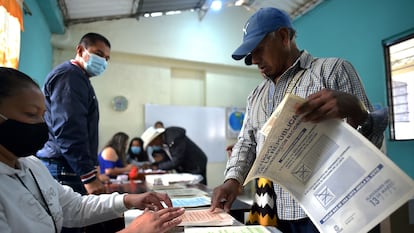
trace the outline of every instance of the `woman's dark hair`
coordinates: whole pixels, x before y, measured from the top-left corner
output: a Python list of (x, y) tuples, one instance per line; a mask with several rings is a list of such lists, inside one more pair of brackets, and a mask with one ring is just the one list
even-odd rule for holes
[(27, 75), (15, 69), (11, 68), (4, 67), (0, 67), (0, 102), (5, 98), (13, 95), (15, 91), (19, 91), (19, 89), (28, 87), (33, 86), (39, 88), (39, 85), (31, 78)]
[[(130, 141), (127, 153), (131, 159), (134, 159), (138, 161), (146, 161), (150, 160), (148, 158), (147, 152), (144, 150), (143, 145), (144, 144), (143, 140), (139, 137), (135, 137)], [(140, 143), (141, 147), (141, 152), (137, 155), (133, 153), (132, 154), (131, 148), (132, 144), (134, 141), (138, 141)]]
[(80, 44), (87, 48), (91, 45), (94, 45), (98, 42), (96, 41), (101, 41), (105, 43), (110, 49), (111, 47), (109, 40), (103, 36), (97, 33), (93, 33), (91, 32), (86, 34), (81, 38), (81, 39), (79, 43)]
[(129, 137), (126, 133), (122, 132), (115, 133), (105, 146), (104, 148), (110, 147), (113, 148), (121, 160), (122, 160), (123, 164), (126, 164), (125, 152), (126, 150), (126, 144), (129, 138)]
[(162, 127), (163, 129), (164, 127), (164, 125), (162, 121), (157, 121), (154, 123), (154, 127), (157, 128), (158, 125)]

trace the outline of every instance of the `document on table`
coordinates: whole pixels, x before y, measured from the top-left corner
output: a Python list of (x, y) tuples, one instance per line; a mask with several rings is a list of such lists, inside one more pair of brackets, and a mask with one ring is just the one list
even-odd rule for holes
[(156, 189), (157, 192), (166, 193), (167, 193), (171, 200), (174, 207), (194, 207), (209, 206), (211, 203), (211, 198), (207, 196), (209, 194), (208, 193), (204, 191), (197, 188), (193, 188), (181, 187), (183, 188), (171, 189)]
[(211, 205), (211, 198), (206, 196), (195, 196), (193, 197), (182, 197), (176, 198), (178, 197), (172, 198), (171, 199), (172, 203), (174, 207), (196, 207), (207, 206)]
[(176, 197), (195, 196), (199, 196), (208, 195), (208, 193), (204, 191), (197, 188), (190, 188), (183, 186), (185, 187), (183, 187), (179, 189), (156, 189), (157, 192), (162, 192), (166, 193), (171, 197)]
[(315, 124), (301, 121), (301, 117), (294, 114), (294, 104), (304, 102), (302, 98), (289, 94), (284, 99), (261, 130), (266, 137), (265, 141), (246, 179), (244, 184), (257, 177), (265, 177), (279, 184), (289, 191), (300, 204), (316, 226), (322, 232), (333, 232), (350, 233), (367, 232), (414, 196), (414, 181), (408, 176), (368, 140), (342, 120), (330, 120)]
[(248, 226), (234, 226), (214, 227), (202, 227), (204, 228), (196, 227), (192, 227), (188, 228), (186, 227), (184, 231), (186, 233), (280, 233), (282, 232), (273, 227), (269, 229), (269, 227), (262, 226), (258, 225), (250, 225)]
[(135, 209), (131, 209), (124, 212), (124, 218), (125, 226), (127, 226), (137, 217), (143, 214), (144, 212), (144, 210)]
[(221, 209), (217, 209), (216, 208), (214, 212), (211, 212), (209, 208), (205, 208), (203, 209), (186, 209), (184, 214), (178, 218), (182, 218), (182, 222), (178, 225), (181, 226), (228, 226), (233, 224), (234, 220), (232, 216)]
[(148, 185), (153, 188), (159, 188), (156, 186), (166, 186), (174, 184), (196, 184), (200, 182), (203, 178), (201, 175), (186, 173), (171, 173), (167, 174), (160, 174), (146, 175), (145, 178), (147, 185)]

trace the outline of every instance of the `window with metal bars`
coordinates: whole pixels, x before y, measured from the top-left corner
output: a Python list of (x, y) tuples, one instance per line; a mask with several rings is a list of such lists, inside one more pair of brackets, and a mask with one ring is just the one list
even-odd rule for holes
[(386, 70), (388, 103), (390, 107), (390, 140), (414, 140), (414, 31), (401, 36), (385, 41), (383, 43), (385, 58)]

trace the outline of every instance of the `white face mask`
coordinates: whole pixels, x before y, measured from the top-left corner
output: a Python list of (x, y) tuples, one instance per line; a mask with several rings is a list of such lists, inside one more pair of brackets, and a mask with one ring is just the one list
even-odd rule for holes
[(87, 73), (91, 76), (98, 76), (104, 72), (107, 66), (107, 62), (106, 59), (95, 54), (91, 53), (89, 53), (89, 51), (85, 49), (86, 53), (87, 52), (89, 56), (89, 60), (84, 62), (84, 67)]

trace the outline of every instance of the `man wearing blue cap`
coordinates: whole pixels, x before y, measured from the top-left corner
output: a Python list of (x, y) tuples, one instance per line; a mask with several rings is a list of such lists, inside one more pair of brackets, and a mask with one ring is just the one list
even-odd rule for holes
[[(286, 94), (291, 92), (308, 100), (296, 109), (296, 113), (304, 116), (303, 120), (317, 123), (324, 120), (335, 118), (344, 119), (378, 147), (382, 146), (383, 134), (387, 124), (387, 113), (385, 109), (374, 112), (357, 72), (349, 62), (339, 58), (315, 58), (306, 51), (298, 49), (295, 39), (295, 32), (288, 14), (276, 8), (262, 8), (252, 15), (243, 28), (243, 42), (232, 54), (233, 59), (239, 60), (243, 59), (247, 65), (255, 64), (264, 78), (263, 82), (256, 87), (247, 99), (246, 116), (239, 139), (233, 148), (231, 157), (229, 158), (225, 172), (225, 182), (214, 189), (212, 201), (212, 209), (219, 207), (228, 211), (237, 196), (246, 176), (252, 165), (256, 156), (256, 151), (260, 151), (265, 139), (259, 131)], [(310, 233), (318, 231), (300, 206), (287, 191), (277, 184), (274, 184), (278, 221), (278, 228), (285, 233)]]

